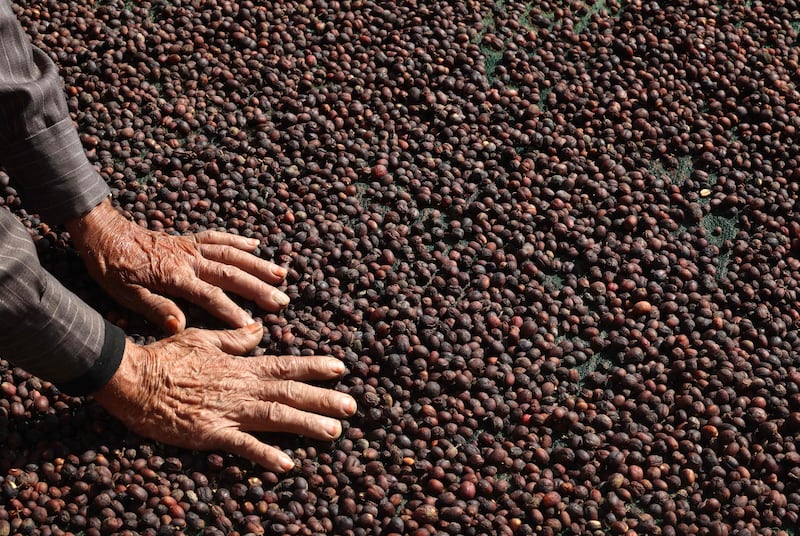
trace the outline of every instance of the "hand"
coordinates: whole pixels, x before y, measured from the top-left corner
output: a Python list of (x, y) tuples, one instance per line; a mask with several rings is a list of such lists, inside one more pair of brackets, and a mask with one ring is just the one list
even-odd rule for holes
[(301, 381), (333, 379), (344, 372), (344, 364), (331, 357), (312, 356), (296, 357), (289, 356), (235, 357), (250, 351), (261, 341), (263, 329), (255, 323), (236, 330), (213, 331), (191, 328), (171, 337), (146, 346), (140, 346), (128, 340), (121, 365), (110, 381), (93, 396), (108, 411), (137, 433), (173, 445), (198, 450), (221, 449), (248, 459), (274, 471), (286, 471), (294, 466), (293, 460), (279, 450), (260, 442), (247, 432), (287, 432), (323, 440), (333, 440), (341, 434), (341, 422), (319, 414), (341, 417), (351, 416), (356, 410), (355, 400), (347, 394), (306, 384)]
[(221, 232), (209, 231), (183, 237), (147, 230), (128, 220), (106, 200), (87, 214), (67, 222), (66, 226), (92, 277), (119, 303), (143, 315), (170, 333), (175, 333), (185, 328), (186, 320), (181, 310), (166, 294), (185, 299), (204, 308), (210, 313), (235, 327), (241, 327), (254, 322), (249, 314), (231, 300), (224, 291), (231, 291), (254, 302), (265, 311), (277, 312), (290, 301), (286, 295), (272, 286), (281, 282), (286, 274), (285, 269), (249, 254), (258, 244), (257, 240)]

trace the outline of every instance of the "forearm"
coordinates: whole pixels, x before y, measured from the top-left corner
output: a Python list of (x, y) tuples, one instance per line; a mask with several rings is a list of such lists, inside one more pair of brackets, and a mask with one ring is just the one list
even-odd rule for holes
[(6, 209), (0, 209), (0, 345), (2, 357), (33, 374), (53, 382), (70, 394), (87, 394), (101, 387), (115, 372), (121, 358), (125, 340), (121, 330), (106, 323), (98, 313), (69, 291), (40, 266), (32, 240), (24, 228)]
[(69, 116), (63, 93), (63, 86), (55, 65), (42, 51), (33, 47), (16, 18), (7, 0), (0, 0), (0, 164), (5, 167), (27, 206), (54, 224), (87, 212), (108, 196), (108, 187), (86, 157), (77, 133)]

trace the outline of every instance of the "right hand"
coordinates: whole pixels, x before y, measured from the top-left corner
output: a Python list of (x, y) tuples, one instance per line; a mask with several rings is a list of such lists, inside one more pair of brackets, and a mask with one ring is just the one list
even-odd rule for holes
[(283, 356), (239, 357), (255, 348), (261, 340), (263, 329), (256, 323), (239, 329), (214, 331), (191, 328), (169, 338), (144, 346), (127, 341), (122, 363), (113, 378), (93, 396), (104, 408), (138, 434), (172, 445), (198, 450), (221, 449), (248, 459), (274, 471), (286, 471), (294, 466), (293, 460), (278, 449), (260, 442), (247, 432), (288, 432), (322, 440), (332, 440), (340, 436), (342, 430), (339, 418), (352, 416), (356, 410), (355, 400), (345, 393), (308, 385), (305, 381), (334, 379), (346, 370), (340, 360), (331, 357), (313, 356)]

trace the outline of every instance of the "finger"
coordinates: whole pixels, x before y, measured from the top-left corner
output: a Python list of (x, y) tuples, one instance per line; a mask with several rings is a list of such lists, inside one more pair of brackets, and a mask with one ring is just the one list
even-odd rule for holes
[(288, 433), (327, 441), (335, 439), (341, 435), (342, 429), (340, 420), (296, 409), (288, 405), (273, 401), (265, 401), (261, 402), (248, 402), (243, 404), (236, 410), (242, 430), (254, 432), (275, 432)]
[(210, 261), (199, 262), (196, 270), (197, 276), (208, 283), (239, 295), (253, 301), (260, 307), (267, 311), (278, 312), (290, 302), (287, 295), (277, 289), (242, 270), (234, 266)]
[(212, 285), (198, 278), (192, 278), (181, 287), (173, 291), (179, 296), (203, 308), (211, 314), (237, 328), (246, 326), (253, 323), (253, 319), (247, 312), (232, 301), (219, 286)]
[(130, 289), (130, 293), (125, 293), (117, 296), (118, 300), (131, 309), (141, 314), (153, 323), (159, 326), (168, 333), (173, 334), (183, 330), (186, 325), (185, 315), (173, 301), (163, 296), (154, 293), (143, 287), (137, 286)]
[(218, 442), (219, 448), (261, 465), (268, 470), (282, 472), (291, 470), (294, 466), (294, 461), (288, 456), (279, 450), (259, 441), (247, 433), (231, 429), (220, 430)]
[(233, 355), (241, 356), (246, 354), (253, 350), (261, 342), (263, 335), (263, 328), (261, 324), (254, 322), (241, 328), (233, 330), (201, 330), (202, 336), (212, 344), (224, 352)]
[(260, 244), (259, 240), (252, 238), (248, 238), (230, 233), (209, 230), (197, 233), (190, 236), (199, 244), (213, 244), (233, 247), (243, 251), (252, 252)]
[(283, 355), (281, 356), (261, 356), (242, 361), (239, 365), (253, 371), (257, 376), (266, 380), (280, 380), (317, 381), (333, 379), (344, 373), (346, 368), (340, 360), (327, 356), (295, 356)]
[[(353, 415), (357, 409), (355, 400), (352, 396), (332, 389), (323, 388), (292, 380), (279, 380), (281, 381), (243, 382), (239, 384), (239, 392), (250, 394), (255, 404), (260, 404), (264, 401), (276, 402), (295, 409), (315, 414), (336, 417), (348, 417)], [(241, 414), (243, 418), (248, 416), (246, 405), (241, 408), (245, 413)]]
[(287, 273), (285, 269), (271, 262), (259, 258), (249, 253), (231, 247), (214, 244), (201, 244), (197, 247), (201, 253), (206, 259), (223, 264), (234, 266), (254, 276), (259, 279), (272, 284), (279, 284), (285, 277)]

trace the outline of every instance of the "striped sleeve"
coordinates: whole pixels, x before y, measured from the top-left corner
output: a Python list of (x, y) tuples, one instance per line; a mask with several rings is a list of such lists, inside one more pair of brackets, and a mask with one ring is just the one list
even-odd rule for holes
[(0, 163), (7, 171), (27, 207), (51, 223), (59, 223), (88, 212), (108, 195), (109, 190), (105, 182), (86, 157), (77, 132), (69, 116), (63, 92), (63, 85), (56, 67), (46, 54), (33, 46), (15, 16), (8, 0), (0, 0)]
[(65, 393), (78, 395), (90, 393), (103, 385), (117, 369), (124, 349), (124, 335), (119, 329), (106, 323), (100, 315), (79, 298), (65, 288), (40, 265), (33, 242), (27, 231), (7, 209), (0, 209), (0, 345), (3, 357), (29, 372), (64, 387)]
[[(9, 0), (0, 0), (0, 164), (6, 169), (27, 208), (54, 224), (87, 213), (108, 195), (108, 187), (87, 159), (68, 113), (61, 80), (54, 64), (44, 53), (33, 46), (17, 20)], [(0, 210), (0, 355), (17, 366), (57, 384), (68, 394), (79, 395), (93, 392), (107, 382), (117, 369), (124, 351), (125, 337), (121, 330), (105, 322), (99, 314), (65, 288), (40, 265), (32, 240), (25, 229), (7, 209)]]

